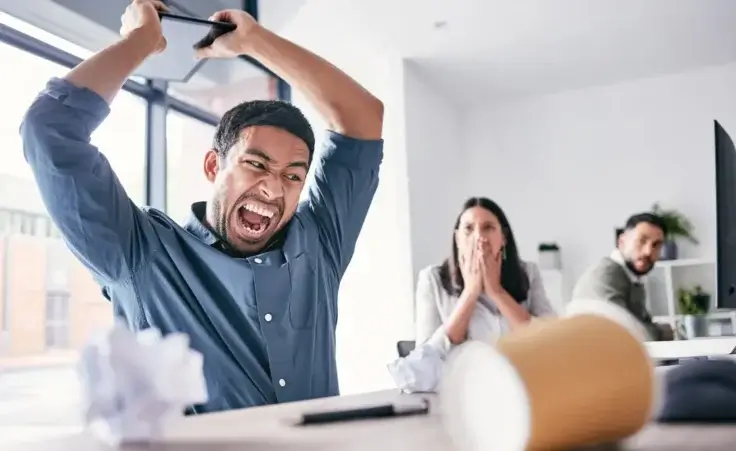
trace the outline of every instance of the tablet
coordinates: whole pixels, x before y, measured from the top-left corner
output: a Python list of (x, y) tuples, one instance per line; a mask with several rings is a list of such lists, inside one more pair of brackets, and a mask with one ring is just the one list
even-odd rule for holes
[(195, 59), (195, 49), (208, 46), (218, 37), (235, 29), (235, 24), (223, 22), (214, 22), (197, 18), (160, 12), (162, 32), (167, 41), (166, 49), (161, 53), (150, 56), (139, 68), (134, 75), (173, 82), (186, 82), (193, 76), (205, 61)]

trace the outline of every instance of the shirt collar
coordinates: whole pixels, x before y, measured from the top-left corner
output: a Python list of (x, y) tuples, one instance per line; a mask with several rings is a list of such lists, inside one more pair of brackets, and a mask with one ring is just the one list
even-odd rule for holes
[[(193, 203), (187, 219), (184, 224), (184, 228), (206, 244), (227, 253), (227, 245), (214, 233), (205, 225), (206, 201)], [(283, 251), (284, 256), (287, 260), (298, 257), (303, 253), (306, 244), (300, 234), (297, 233), (298, 226), (293, 223), (299, 222), (296, 214), (290, 222), (286, 225), (274, 236), (273, 241), (264, 252), (279, 250)]]
[(212, 246), (221, 241), (204, 223), (204, 219), (206, 210), (206, 202), (197, 202), (192, 204), (190, 212), (184, 226), (185, 229), (197, 237), (206, 244)]
[(616, 248), (610, 255), (611, 260), (619, 264), (625, 271), (628, 276), (632, 282), (637, 283), (642, 283), (643, 277), (636, 274), (630, 269), (626, 263), (622, 253)]

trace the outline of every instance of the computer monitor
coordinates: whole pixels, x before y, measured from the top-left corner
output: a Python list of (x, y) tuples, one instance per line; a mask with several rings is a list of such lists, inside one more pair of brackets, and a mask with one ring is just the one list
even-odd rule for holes
[(717, 269), (717, 308), (736, 309), (736, 147), (728, 134), (718, 122), (714, 120), (715, 132), (715, 167), (716, 189), (717, 257), (716, 265)]

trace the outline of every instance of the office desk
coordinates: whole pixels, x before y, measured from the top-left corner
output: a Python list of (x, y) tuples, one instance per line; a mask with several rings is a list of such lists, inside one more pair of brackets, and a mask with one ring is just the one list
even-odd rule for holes
[[(392, 451), (454, 451), (441, 423), (440, 414), (434, 395), (429, 397), (433, 408), (430, 415), (315, 426), (299, 427), (291, 425), (304, 411), (391, 401), (401, 396), (397, 391), (384, 391), (353, 396), (331, 398), (191, 417), (180, 420), (168, 431), (166, 443), (123, 449), (155, 451), (284, 451), (292, 450), (314, 451), (360, 451), (369, 450)], [(668, 427), (653, 425), (623, 444), (596, 447), (595, 450), (648, 451), (708, 451), (733, 450), (736, 437), (736, 426)], [(84, 434), (8, 448), (3, 447), (3, 451), (101, 451), (110, 449)]]
[(675, 360), (695, 358), (717, 358), (736, 354), (736, 337), (731, 336), (727, 337), (707, 337), (688, 340), (662, 341), (644, 342), (650, 356), (655, 360)]

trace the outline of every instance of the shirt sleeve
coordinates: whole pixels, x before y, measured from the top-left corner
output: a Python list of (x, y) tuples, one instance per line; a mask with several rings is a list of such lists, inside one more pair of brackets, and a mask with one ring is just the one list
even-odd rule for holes
[(557, 313), (554, 308), (546, 293), (541, 273), (537, 265), (532, 263), (526, 263), (530, 286), (529, 293), (529, 313), (534, 317), (542, 318), (543, 317), (556, 317)]
[(305, 201), (300, 205), (300, 209), (306, 209), (318, 227), (321, 244), (329, 259), (333, 264), (339, 276), (343, 274), (352, 257), (356, 242), (377, 188), (379, 169), (383, 156), (383, 140), (361, 140), (348, 137), (328, 130), (324, 142), (323, 149), (315, 155)]
[(31, 105), (20, 128), (24, 155), (32, 170), (46, 208), (70, 249), (95, 276), (105, 282), (120, 281), (143, 262), (146, 248), (145, 233), (152, 228), (146, 216), (129, 198), (105, 156), (89, 143), (91, 134), (109, 114), (109, 106), (100, 96), (90, 90), (77, 87), (65, 80), (52, 79)]
[(432, 268), (428, 268), (418, 273), (415, 301), (416, 310), (415, 331), (415, 338), (417, 345), (428, 344), (444, 354), (448, 352), (452, 349), (452, 344), (445, 331), (444, 325), (438, 308), (439, 292), (439, 282), (435, 276)]

